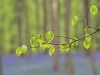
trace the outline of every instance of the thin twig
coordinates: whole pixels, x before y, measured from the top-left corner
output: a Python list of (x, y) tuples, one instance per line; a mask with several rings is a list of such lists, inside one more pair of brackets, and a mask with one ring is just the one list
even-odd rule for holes
[(82, 40), (89, 36), (91, 36), (97, 32), (100, 31), (100, 29), (97, 29), (96, 31), (86, 36), (76, 40), (73, 42), (69, 44), (69, 47), (71, 47), (71, 45), (75, 42)]
[(91, 28), (97, 30), (99, 30), (97, 28), (93, 27), (88, 26), (90, 27), (87, 28)]
[(57, 37), (61, 37), (65, 38), (72, 39), (72, 38), (64, 36), (54, 36)]
[[(89, 36), (91, 36), (99, 31), (100, 31), (100, 27), (99, 29), (97, 29), (93, 27), (89, 27), (97, 30), (92, 33), (88, 35), (78, 39), (71, 43), (66, 43), (69, 44), (69, 49), (73, 43), (84, 39)], [(46, 43), (46, 44), (59, 45), (63, 45), (60, 43)], [(38, 45), (34, 47), (28, 46), (28, 49), (33, 48), (37, 48), (41, 46)], [(55, 36), (58, 37), (62, 37), (67, 38), (69, 37), (59, 36)], [(70, 38), (68, 39), (72, 39), (74, 38)]]

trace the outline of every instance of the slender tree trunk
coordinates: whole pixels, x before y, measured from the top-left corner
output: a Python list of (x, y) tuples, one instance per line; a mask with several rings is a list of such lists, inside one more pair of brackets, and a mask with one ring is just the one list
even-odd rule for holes
[[(93, 55), (92, 50), (90, 47), (88, 50), (84, 49), (85, 51), (86, 56), (90, 56), (91, 63), (92, 71), (93, 75), (97, 75), (96, 71), (95, 62)], [(83, 10), (84, 12), (83, 13), (85, 17), (86, 15), (89, 10), (89, 2), (90, 1), (86, 0), (81, 1), (83, 2)], [(88, 21), (83, 21), (84, 26), (86, 26), (87, 22)], [(89, 20), (89, 15), (88, 18)]]
[[(69, 26), (70, 22), (69, 24), (70, 20), (70, 16), (71, 10), (70, 11), (71, 7), (70, 9), (71, 5), (71, 0), (65, 0), (65, 5), (66, 9), (65, 16), (65, 28), (66, 36), (69, 37), (70, 25)], [(72, 61), (72, 59), (71, 54), (70, 49), (68, 53), (66, 53), (66, 59), (67, 57), (66, 64), (66, 70), (67, 74), (65, 75), (73, 75)], [(66, 40), (67, 44), (69, 41), (67, 38)]]
[[(1, 33), (0, 33), (1, 37), (0, 35), (0, 42), (1, 40), (0, 47), (0, 75), (3, 75), (2, 70), (2, 53), (4, 52), (1, 52), (5, 49), (4, 48), (2, 43), (4, 42), (3, 39), (4, 34), (3, 36), (4, 32), (3, 30), (5, 30), (1, 27), (0, 28), (0, 32), (3, 32)], [(4, 15), (3, 14), (3, 18), (1, 18), (0, 16), (0, 21), (2, 24), (2, 25), (3, 27), (4, 25), (3, 26), (4, 21)], [(3, 10), (3, 6), (2, 4), (2, 8)], [(3, 19), (3, 24), (2, 21), (2, 20)], [(2, 1), (2, 3), (3, 3), (3, 2)]]
[[(52, 27), (51, 27), (53, 32), (54, 32), (55, 35), (58, 35), (58, 31), (57, 18), (57, 0), (51, 0), (51, 23)], [(56, 50), (53, 56), (54, 65), (54, 69), (57, 73), (57, 75), (60, 75), (59, 60), (59, 50), (56, 49)], [(55, 38), (54, 41), (53, 42), (56, 43), (54, 42), (55, 40), (59, 40)]]
[(39, 26), (40, 24), (39, 11), (39, 0), (35, 0), (36, 4), (36, 23), (37, 33), (38, 36), (40, 28)]
[(0, 53), (0, 75), (3, 75), (2, 70), (2, 57)]
[[(89, 7), (88, 9), (89, 5), (88, 7), (89, 1), (88, 0), (84, 0), (82, 1), (83, 5), (83, 16), (87, 16), (85, 15), (88, 13)], [(90, 56), (90, 49), (91, 51), (90, 47), (88, 50), (84, 48), (83, 48), (86, 56)], [(83, 27), (86, 27), (87, 23), (87, 20), (85, 19), (83, 19)], [(85, 35), (84, 28), (83, 29), (83, 37)], [(88, 17), (89, 19), (89, 16)]]
[[(47, 7), (46, 3), (47, 5), (47, 0), (43, 0), (43, 4), (44, 16), (44, 24), (43, 26), (44, 32), (45, 35), (47, 31), (47, 24), (48, 26), (47, 21)], [(48, 53), (48, 49), (45, 49), (45, 53)]]
[[(4, 75), (2, 73), (2, 60), (1, 55), (3, 52), (4, 48), (2, 43), (3, 41), (0, 43), (0, 75)], [(4, 39), (2, 38), (3, 34), (2, 34), (0, 34), (1, 35), (2, 35), (1, 37), (0, 35), (0, 38), (2, 40)], [(0, 32), (2, 32), (3, 33), (2, 28), (0, 28)]]
[[(1, 37), (0, 35), (0, 43), (1, 41), (0, 46), (0, 75), (3, 75), (2, 68), (2, 56), (4, 48), (4, 46), (2, 45), (6, 44), (2, 42), (4, 42), (4, 36), (3, 38), (4, 34), (4, 28), (2, 28), (4, 25), (3, 26), (4, 22), (4, 14), (2, 14), (2, 17), (0, 14), (1, 18), (0, 16), (0, 21), (2, 24), (2, 26), (0, 28), (0, 32), (3, 32), (1, 33), (0, 33)], [(3, 8), (4, 3), (3, 0), (2, 0), (0, 6), (1, 4), (2, 9), (1, 7), (1, 10), (4, 11)]]
[[(96, 24), (96, 28), (100, 28), (100, 21), (99, 23), (100, 19), (100, 0), (97, 0), (97, 4), (99, 12), (96, 18), (97, 18)], [(96, 36), (96, 44), (99, 45), (100, 45), (100, 36)], [(96, 50), (100, 51), (100, 46), (97, 46)]]
[[(60, 33), (60, 24), (59, 26), (60, 18), (60, 4), (59, 0), (57, 0), (58, 5), (57, 10), (58, 11), (57, 14), (57, 23), (59, 32), (57, 33)], [(58, 41), (60, 40), (59, 38)]]
[(17, 16), (16, 17), (16, 22), (18, 26), (17, 25), (18, 29), (17, 27), (18, 31), (18, 46), (20, 47), (22, 45), (21, 36), (21, 19), (20, 15), (21, 11), (21, 7), (20, 2), (21, 4), (22, 0), (15, 0), (15, 5), (16, 9), (15, 7), (15, 12)]
[[(15, 21), (16, 17), (14, 17), (11, 21), (10, 25), (12, 26), (9, 28), (9, 30), (11, 33), (10, 39), (10, 43), (11, 47), (10, 52), (11, 55), (15, 54), (15, 45), (17, 41), (15, 41), (16, 36), (12, 31), (15, 26), (16, 28), (15, 22), (16, 24), (16, 19)], [(15, 1), (11, 0), (10, 1), (11, 3), (14, 8), (17, 7), (15, 5)], [(13, 10), (12, 14), (16, 13), (14, 12)]]
[(93, 75), (97, 75), (96, 69), (95, 62), (92, 51), (90, 51), (90, 58), (92, 70)]
[[(23, 7), (24, 18), (23, 21), (24, 19), (25, 31), (26, 43), (27, 46), (29, 46), (29, 31), (28, 18), (28, 13), (27, 9), (28, 11), (27, 4), (27, 0), (23, 0), (23, 5), (22, 3)], [(25, 54), (26, 57), (30, 57), (31, 55), (31, 50), (28, 50)]]
[(43, 25), (44, 29), (43, 27), (44, 31), (44, 35), (46, 33), (47, 29), (47, 7), (46, 6), (47, 0), (43, 0), (43, 4), (44, 16), (44, 27)]
[[(40, 32), (39, 29), (40, 31), (40, 24), (39, 11), (39, 0), (35, 0), (36, 6), (36, 26), (37, 32), (36, 30), (37, 34), (36, 32), (37, 36)], [(41, 53), (40, 50), (40, 48), (37, 49), (39, 55)]]

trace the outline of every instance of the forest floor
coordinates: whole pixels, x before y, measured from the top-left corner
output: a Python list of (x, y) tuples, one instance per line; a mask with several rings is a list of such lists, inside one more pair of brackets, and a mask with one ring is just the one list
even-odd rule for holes
[[(50, 56), (46, 54), (44, 55), (33, 55), (29, 58), (26, 58), (22, 56), (20, 57), (15, 56), (17, 55), (12, 55), (2, 56), (3, 70), (3, 75), (57, 75), (57, 74), (53, 69), (53, 62), (52, 57), (53, 59), (52, 55), (50, 58)], [(82, 53), (76, 53), (72, 54), (74, 73), (74, 75), (92, 75), (91, 62), (89, 57), (84, 56), (84, 54)], [(60, 64), (60, 69), (61, 75), (65, 75), (65, 60), (66, 62), (65, 54), (63, 54), (59, 57), (60, 61), (59, 60)], [(98, 75), (100, 75), (100, 52), (95, 52), (94, 55), (95, 60), (95, 64), (97, 72)]]

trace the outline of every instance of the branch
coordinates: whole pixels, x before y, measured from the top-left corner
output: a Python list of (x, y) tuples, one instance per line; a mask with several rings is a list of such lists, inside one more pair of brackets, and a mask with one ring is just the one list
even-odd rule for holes
[(89, 36), (91, 36), (99, 31), (100, 31), (100, 29), (95, 29), (97, 30), (87, 36), (81, 38), (69, 44), (69, 47), (71, 47), (71, 45), (75, 42), (82, 40)]
[[(95, 29), (97, 30), (87, 36), (85, 36), (74, 41), (75, 42), (69, 43), (67, 44), (69, 44), (69, 48), (72, 47), (71, 45), (76, 42), (84, 39), (89, 36), (91, 36), (99, 31), (100, 31), (100, 27), (99, 29), (97, 29), (93, 27), (88, 27), (91, 28)], [(46, 44), (59, 45), (63, 45), (60, 43), (44, 43)], [(28, 46), (28, 49), (33, 48), (37, 48), (41, 46), (39, 45), (34, 46), (36, 47)], [(61, 36), (54, 36), (57, 37), (63, 37), (69, 39), (74, 39), (72, 38)], [(58, 42), (60, 41), (56, 41), (54, 42)]]

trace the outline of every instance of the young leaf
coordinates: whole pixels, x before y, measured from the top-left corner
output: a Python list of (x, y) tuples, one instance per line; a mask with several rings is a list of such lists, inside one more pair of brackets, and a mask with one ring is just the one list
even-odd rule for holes
[(33, 51), (37, 50), (36, 49), (34, 46), (32, 49), (31, 47), (32, 51)]
[(55, 51), (55, 49), (53, 45), (50, 47), (49, 53), (50, 57)]
[(31, 47), (32, 51), (35, 51), (37, 47), (38, 48), (39, 47), (36, 43), (35, 45)]
[(71, 46), (73, 47), (75, 44), (77, 47), (78, 43), (77, 38), (73, 37), (70, 41)]
[(43, 49), (47, 48), (47, 46), (46, 41), (43, 41), (40, 43), (40, 47), (44, 48)]
[(44, 39), (43, 37), (40, 33), (37, 38), (37, 40), (40, 44)]
[(89, 29), (87, 26), (84, 30), (86, 34), (87, 32), (88, 34)]
[(68, 46), (65, 50), (67, 53), (69, 51), (69, 47)]
[(65, 43), (63, 43), (60, 45), (60, 49), (63, 53), (64, 49), (67, 53), (69, 50), (69, 45)]
[(53, 40), (54, 39), (54, 35), (53, 32), (50, 31), (46, 33), (46, 39), (49, 40)]
[(18, 47), (16, 51), (17, 56), (19, 57), (22, 53), (21, 50), (20, 52), (21, 47)]
[(50, 48), (52, 45), (52, 40), (49, 40), (47, 44), (47, 48)]
[(72, 25), (75, 25), (76, 24), (78, 20), (78, 16), (75, 16), (72, 21)]
[(27, 50), (27, 46), (26, 45), (22, 45), (22, 48), (21, 46), (22, 53), (25, 53)]
[(84, 39), (87, 41), (91, 41), (91, 37), (87, 32), (85, 35), (86, 38)]
[(23, 53), (27, 52), (26, 51), (26, 46), (22, 45), (24, 46), (17, 48), (16, 53), (18, 57)]
[(86, 41), (86, 39), (83, 43), (84, 47), (87, 49), (89, 48), (91, 44), (90, 41)]
[(90, 10), (91, 14), (96, 15), (98, 12), (98, 8), (94, 5), (93, 4), (90, 8)]
[(74, 45), (74, 41), (76, 40), (72, 39), (71, 38), (70, 43), (73, 48)]
[(53, 44), (46, 44), (47, 48), (50, 48), (52, 45)]
[(36, 41), (36, 37), (32, 37), (30, 40), (31, 47), (32, 46), (34, 46), (35, 45), (37, 40)]

